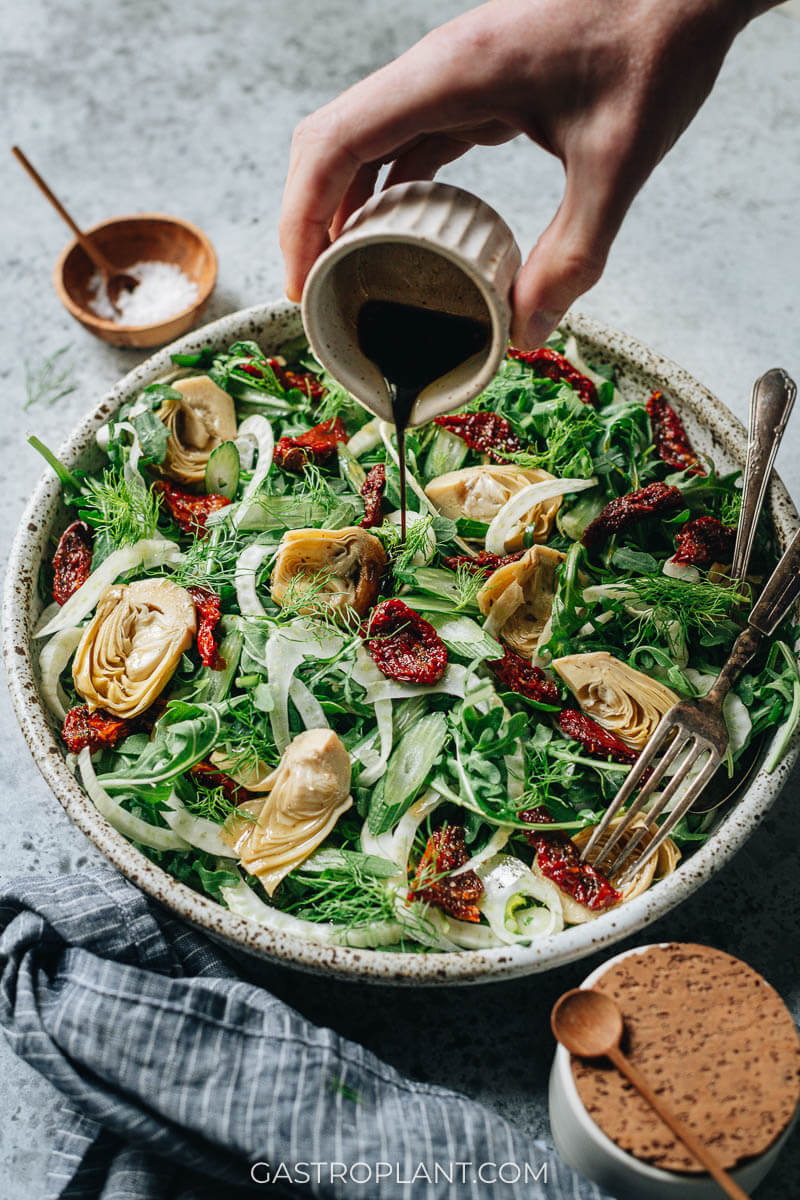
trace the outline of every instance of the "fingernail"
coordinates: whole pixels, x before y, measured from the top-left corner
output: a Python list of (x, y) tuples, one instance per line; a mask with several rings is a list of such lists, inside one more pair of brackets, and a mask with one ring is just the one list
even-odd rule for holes
[(556, 327), (560, 318), (560, 314), (536, 311), (525, 326), (525, 339), (527, 344), (525, 348), (536, 349), (543, 345), (547, 338)]

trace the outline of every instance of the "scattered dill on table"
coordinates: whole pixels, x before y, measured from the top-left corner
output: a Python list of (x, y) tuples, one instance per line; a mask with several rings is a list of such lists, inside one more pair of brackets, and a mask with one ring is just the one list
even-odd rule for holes
[(67, 358), (71, 350), (71, 345), (64, 345), (36, 365), (26, 360), (24, 369), (26, 400), (22, 408), (26, 410), (37, 404), (44, 404), (51, 406), (77, 390), (77, 383), (74, 377), (74, 366)]

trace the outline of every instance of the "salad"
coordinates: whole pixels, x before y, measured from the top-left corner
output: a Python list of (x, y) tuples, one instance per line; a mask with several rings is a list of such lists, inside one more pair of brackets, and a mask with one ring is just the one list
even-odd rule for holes
[[(175, 370), (124, 405), (96, 437), (104, 465), (93, 471), (68, 470), (36, 437), (31, 439), (59, 476), (71, 519), (40, 574), (45, 610), (37, 627), (42, 694), (60, 728), (68, 764), (103, 817), (171, 875), (242, 916), (314, 941), (398, 950), (455, 951), (532, 942), (622, 905), (668, 873), (710, 834), (713, 811), (686, 815), (658, 853), (631, 877), (608, 878), (578, 856), (661, 716), (677, 698), (705, 694), (735, 639), (752, 590), (777, 559), (769, 527), (760, 528), (749, 582), (734, 588), (728, 577), (739, 507), (738, 479), (695, 452), (674, 406), (658, 391), (645, 403), (621, 395), (609, 369), (584, 363), (573, 340), (558, 334), (537, 352), (510, 351), (489, 387), (464, 409), (407, 432), (408, 502), (406, 541), (400, 535), (398, 455), (393, 427), (371, 416), (298, 344), (270, 357), (251, 341), (174, 357)], [(789, 627), (725, 700), (730, 745), (725, 769), (732, 778), (766, 731), (776, 731), (765, 767), (775, 769), (800, 717), (800, 679)]]

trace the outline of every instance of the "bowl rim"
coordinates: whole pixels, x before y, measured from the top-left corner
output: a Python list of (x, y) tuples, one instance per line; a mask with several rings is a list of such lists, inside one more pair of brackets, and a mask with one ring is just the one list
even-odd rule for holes
[(158, 322), (137, 325), (123, 324), (99, 316), (75, 303), (65, 285), (63, 275), (65, 263), (74, 250), (80, 247), (79, 239), (73, 238), (60, 252), (53, 271), (53, 284), (59, 300), (77, 320), (96, 329), (119, 334), (142, 333), (163, 328), (189, 315), (206, 303), (216, 284), (218, 272), (218, 256), (208, 236), (199, 226), (185, 218), (156, 212), (123, 215), (106, 219), (86, 228), (83, 232), (88, 236), (108, 227), (125, 222), (147, 222), (156, 220), (180, 226), (194, 235), (209, 257), (212, 269), (209, 283), (190, 305)]
[[(30, 606), (36, 599), (38, 571), (61, 492), (56, 475), (47, 469), (39, 480), (21, 518), (8, 561), (3, 608), (3, 647), (13, 707), (33, 758), (66, 813), (114, 865), (146, 894), (213, 938), (240, 952), (344, 979), (399, 985), (464, 984), (508, 979), (558, 967), (595, 952), (639, 930), (677, 905), (705, 882), (733, 856), (775, 801), (800, 753), (800, 730), (771, 776), (760, 767), (737, 804), (711, 836), (679, 869), (622, 907), (529, 945), (425, 954), (315, 943), (236, 915), (177, 880), (145, 856), (103, 818), (68, 769), (40, 697), (30, 649)], [(95, 432), (132, 391), (141, 389), (171, 367), (171, 353), (197, 350), (202, 345), (219, 345), (247, 336), (263, 336), (271, 324), (284, 331), (277, 345), (287, 344), (302, 329), (299, 306), (284, 299), (243, 309), (195, 330), (153, 354), (119, 381), (73, 430), (57, 453), (70, 466), (93, 442)], [(649, 379), (657, 378), (667, 391), (701, 400), (711, 415), (711, 431), (721, 439), (728, 457), (743, 459), (747, 441), (744, 428), (721, 402), (679, 366), (647, 349), (643, 344), (592, 319), (571, 314), (561, 325), (603, 355), (621, 358)], [(787, 538), (800, 521), (782, 481), (774, 476), (769, 501), (778, 527)]]

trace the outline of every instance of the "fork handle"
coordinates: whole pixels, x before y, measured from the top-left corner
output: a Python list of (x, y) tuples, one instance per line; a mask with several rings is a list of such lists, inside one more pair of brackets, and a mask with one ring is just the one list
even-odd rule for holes
[(712, 703), (721, 703), (730, 689), (753, 658), (764, 638), (772, 636), (800, 595), (800, 530), (798, 530), (769, 579), (750, 614), (747, 625), (735, 642), (730, 655), (706, 699)]
[(754, 385), (751, 401), (749, 438), (743, 485), (741, 509), (731, 571), (731, 579), (737, 584), (746, 577), (758, 523), (776, 454), (795, 400), (797, 388), (794, 382), (782, 368), (773, 368), (760, 377)]

